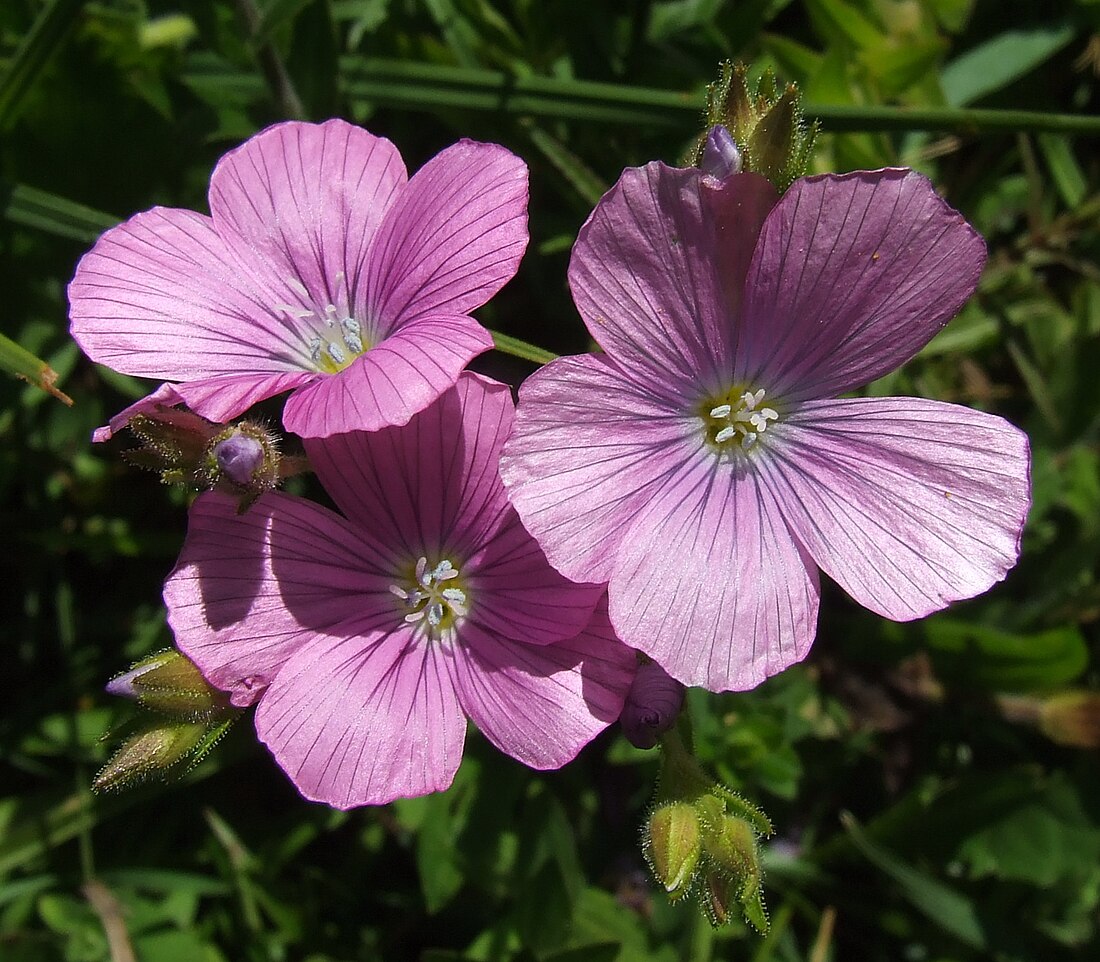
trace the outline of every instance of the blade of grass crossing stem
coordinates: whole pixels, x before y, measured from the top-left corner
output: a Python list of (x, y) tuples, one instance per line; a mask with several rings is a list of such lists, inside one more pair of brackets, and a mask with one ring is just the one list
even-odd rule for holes
[(608, 185), (599, 177), (575, 154), (571, 151), (557, 138), (530, 119), (525, 119), (523, 125), (532, 143), (543, 155), (589, 207), (593, 207), (608, 189)]
[(0, 81), (0, 132), (9, 130), (17, 118), (27, 93), (34, 85), (46, 64), (63, 44), (83, 5), (84, 0), (49, 0), (19, 45)]
[(842, 813), (841, 821), (858, 851), (897, 884), (902, 895), (915, 907), (941, 928), (972, 948), (981, 949), (985, 947), (986, 939), (972, 901), (948, 886), (918, 870), (870, 840), (851, 814)]

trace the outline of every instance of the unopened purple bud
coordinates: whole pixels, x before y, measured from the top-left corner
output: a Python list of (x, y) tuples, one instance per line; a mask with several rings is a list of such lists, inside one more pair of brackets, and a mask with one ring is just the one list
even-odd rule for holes
[(742, 169), (742, 158), (735, 141), (728, 129), (721, 124), (711, 127), (706, 137), (702, 159), (699, 165), (703, 172), (721, 180), (733, 174), (740, 173)]
[(652, 661), (639, 666), (619, 719), (625, 737), (636, 747), (646, 749), (655, 747), (658, 737), (674, 725), (683, 705), (684, 686), (670, 677), (660, 666)]
[(213, 453), (219, 468), (229, 480), (243, 487), (248, 486), (252, 481), (256, 472), (264, 462), (264, 449), (261, 443), (255, 438), (242, 433), (237, 433), (215, 444)]
[(159, 662), (151, 660), (146, 663), (139, 662), (137, 666), (126, 672), (111, 679), (105, 687), (106, 692), (114, 696), (136, 699), (140, 697), (140, 692), (136, 684), (137, 679), (143, 675), (159, 667)]

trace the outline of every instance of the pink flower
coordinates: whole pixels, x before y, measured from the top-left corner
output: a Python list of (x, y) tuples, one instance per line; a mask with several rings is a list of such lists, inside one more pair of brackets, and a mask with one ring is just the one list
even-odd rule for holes
[(180, 649), (239, 707), (257, 700), (256, 731), (304, 796), (342, 808), (428, 793), (448, 787), (459, 764), (468, 716), (503, 751), (536, 769), (561, 767), (620, 713), (637, 656), (613, 637), (599, 586), (573, 584), (552, 569), (508, 502), (497, 469), (501, 446), (513, 423), (513, 406), (508, 387), (468, 375), (405, 426), (306, 441), (307, 451), (318, 476), (344, 517), (304, 499), (276, 493), (263, 496), (242, 516), (231, 498), (209, 493), (195, 501), (182, 557), (164, 587), (169, 616)]
[(916, 172), (892, 170), (803, 178), (779, 202), (766, 180), (749, 173), (718, 179), (656, 163), (626, 171), (583, 226), (569, 266), (573, 295), (588, 329), (607, 354), (559, 359), (523, 384), (515, 434), (505, 448), (501, 472), (520, 516), (556, 567), (572, 579), (609, 583), (610, 618), (621, 640), (647, 653), (679, 681), (716, 690), (748, 689), (806, 655), (816, 629), (820, 567), (861, 604), (890, 619), (912, 620), (988, 589), (1015, 563), (1029, 500), (1028, 438), (999, 417), (936, 401), (906, 398), (841, 398), (913, 357), (954, 315), (975, 288), (986, 255), (983, 240)]
[(526, 245), (527, 175), (523, 162), (500, 146), (463, 141), (441, 152), (408, 180), (398, 150), (388, 141), (337, 119), (319, 125), (287, 122), (266, 129), (220, 159), (208, 191), (211, 217), (180, 209), (153, 208), (106, 232), (79, 264), (69, 290), (72, 334), (90, 358), (124, 373), (168, 380), (191, 410), (213, 421), (226, 422), (260, 400), (293, 389), (283, 414), (286, 427), (306, 437), (403, 424), (452, 385), (470, 359), (493, 346), (489, 334), (467, 314), (485, 303), (515, 273)]

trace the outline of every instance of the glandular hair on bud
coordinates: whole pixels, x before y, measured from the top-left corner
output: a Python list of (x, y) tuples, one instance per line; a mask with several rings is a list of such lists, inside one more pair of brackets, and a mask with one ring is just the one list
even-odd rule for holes
[(701, 828), (698, 816), (693, 806), (687, 802), (677, 801), (660, 805), (650, 814), (643, 840), (643, 851), (655, 875), (675, 902), (690, 890), (701, 851)]

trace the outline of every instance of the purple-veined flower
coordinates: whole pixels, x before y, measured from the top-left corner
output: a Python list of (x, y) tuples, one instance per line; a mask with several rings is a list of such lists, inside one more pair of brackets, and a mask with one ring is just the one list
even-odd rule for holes
[(747, 689), (805, 656), (816, 632), (820, 567), (861, 604), (893, 620), (914, 619), (986, 590), (1014, 564), (1030, 498), (1027, 436), (996, 416), (922, 398), (840, 398), (910, 359), (943, 327), (975, 289), (986, 253), (982, 238), (917, 173), (896, 169), (804, 178), (778, 200), (769, 183), (753, 173), (719, 179), (655, 163), (626, 171), (582, 227), (568, 273), (577, 309), (605, 354), (556, 359), (522, 385), (515, 433), (505, 448), (501, 475), (524, 522), (558, 570), (577, 580), (608, 582), (611, 621), (622, 641), (645, 652), (678, 680), (716, 690)]
[(304, 796), (342, 808), (447, 788), (460, 762), (467, 716), (503, 751), (534, 768), (559, 768), (620, 714), (637, 656), (616, 640), (608, 622), (602, 586), (573, 584), (553, 569), (507, 500), (498, 470), (500, 449), (513, 423), (513, 404), (508, 387), (465, 373), (455, 386), (406, 425), (306, 441), (314, 471), (344, 516), (301, 498), (277, 493), (264, 495), (242, 516), (231, 499), (210, 493), (195, 501), (180, 561), (164, 587), (169, 619), (180, 648), (239, 707), (257, 701), (257, 733)]
[(285, 427), (306, 437), (403, 424), (452, 385), (470, 359), (493, 346), (489, 333), (469, 316), (514, 275), (526, 246), (527, 171), (523, 162), (501, 146), (462, 141), (436, 155), (410, 179), (393, 144), (341, 120), (318, 124), (288, 122), (269, 127), (223, 157), (211, 175), (208, 216), (181, 209), (153, 208), (106, 232), (79, 264), (68, 290), (72, 334), (90, 358), (124, 373), (167, 380), (190, 409), (213, 421), (226, 422), (262, 399), (293, 389), (284, 411)]

